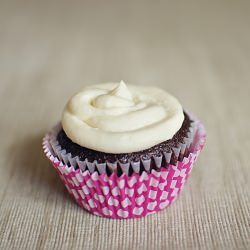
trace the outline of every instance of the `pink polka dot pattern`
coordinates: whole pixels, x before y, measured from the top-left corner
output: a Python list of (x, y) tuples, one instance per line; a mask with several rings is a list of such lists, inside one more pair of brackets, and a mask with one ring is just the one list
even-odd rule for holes
[(143, 172), (142, 174), (133, 173), (132, 176), (123, 175), (119, 177), (115, 174), (108, 176), (104, 174), (99, 175), (96, 171), (92, 175), (88, 170), (83, 172), (79, 169), (75, 169), (66, 165), (53, 155), (49, 145), (49, 133), (44, 137), (43, 144), (43, 148), (46, 155), (53, 164), (69, 192), (74, 198), (79, 205), (88, 211), (96, 215), (116, 219), (125, 219), (142, 217), (161, 210), (170, 205), (177, 197), (182, 190), (191, 172), (193, 165), (205, 143), (206, 134), (202, 124), (198, 122), (198, 127), (192, 151), (187, 158), (180, 161), (175, 165), (168, 165), (167, 168), (162, 167), (159, 172), (154, 170), (150, 173)]

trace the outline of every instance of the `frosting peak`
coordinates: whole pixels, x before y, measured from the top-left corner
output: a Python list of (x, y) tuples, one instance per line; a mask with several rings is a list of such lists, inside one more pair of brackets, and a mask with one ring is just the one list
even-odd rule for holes
[(132, 106), (134, 104), (132, 96), (126, 85), (122, 80), (118, 85), (115, 86), (112, 90), (105, 94), (98, 96), (94, 101), (94, 103), (95, 107), (100, 108), (108, 108)]
[(124, 81), (120, 81), (120, 82), (111, 92), (111, 94), (125, 99), (132, 101), (132, 96)]
[(184, 117), (182, 107), (176, 99), (163, 90), (153, 87), (127, 85), (122, 81), (119, 83), (107, 83), (85, 87), (82, 91), (71, 98), (64, 110), (62, 120), (62, 126), (68, 137), (74, 142), (84, 147), (103, 152), (110, 153), (130, 153), (146, 149), (171, 138), (181, 127)]

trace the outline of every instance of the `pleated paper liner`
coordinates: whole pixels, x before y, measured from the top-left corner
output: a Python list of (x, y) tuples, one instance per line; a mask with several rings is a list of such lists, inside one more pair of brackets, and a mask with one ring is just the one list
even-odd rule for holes
[(88, 211), (96, 215), (116, 219), (125, 219), (142, 217), (161, 210), (170, 205), (177, 197), (183, 188), (191, 172), (193, 165), (204, 145), (206, 136), (205, 130), (202, 124), (196, 120), (196, 132), (194, 135), (192, 144), (190, 148), (188, 156), (179, 161), (174, 165), (168, 163), (168, 167), (162, 167), (156, 171), (154, 169), (149, 173), (144, 171), (140, 174), (135, 172), (129, 177), (125, 172), (120, 176), (113, 172), (109, 177), (105, 172), (101, 174), (95, 170), (92, 174), (87, 168), (83, 172), (81, 168), (75, 169), (75, 167), (65, 164), (62, 160), (58, 158), (53, 149), (50, 142), (52, 133), (47, 134), (43, 141), (43, 146), (45, 154), (50, 160), (59, 174), (69, 192), (74, 198), (79, 205)]
[(135, 173), (140, 173), (144, 171), (150, 173), (153, 169), (158, 170), (163, 166), (170, 164), (176, 165), (177, 160), (182, 160), (184, 156), (187, 156), (190, 148), (192, 145), (193, 139), (196, 131), (197, 123), (196, 121), (193, 121), (190, 126), (189, 131), (184, 139), (184, 143), (180, 143), (169, 152), (164, 152), (156, 156), (153, 156), (149, 159), (140, 159), (140, 161), (131, 161), (127, 163), (123, 163), (119, 161), (113, 162), (97, 162), (96, 160), (92, 161), (86, 158), (84, 161), (80, 160), (78, 156), (74, 157), (73, 158), (71, 154), (61, 147), (56, 137), (62, 128), (60, 123), (50, 132), (50, 138), (49, 142), (51, 146), (54, 155), (55, 155), (65, 164), (69, 166), (73, 166), (74, 169), (81, 169), (82, 171), (89, 170), (90, 173), (94, 173), (97, 170), (99, 174), (106, 173), (110, 174), (114, 173), (118, 173), (118, 175), (125, 173), (126, 175), (130, 175), (134, 172)]

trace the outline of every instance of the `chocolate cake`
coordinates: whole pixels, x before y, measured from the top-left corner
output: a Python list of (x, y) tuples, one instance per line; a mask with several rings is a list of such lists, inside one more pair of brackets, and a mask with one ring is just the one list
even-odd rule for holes
[[(107, 161), (113, 163), (117, 161), (123, 163), (127, 163), (132, 161), (137, 162), (141, 160), (146, 160), (152, 157), (161, 155), (165, 152), (169, 153), (181, 143), (184, 143), (184, 140), (188, 135), (192, 121), (184, 111), (184, 119), (183, 123), (181, 127), (173, 137), (172, 139), (165, 141), (150, 148), (145, 150), (131, 153), (115, 154), (101, 152), (86, 148), (79, 145), (75, 143), (69, 138), (67, 136), (63, 129), (58, 133), (57, 139), (61, 147), (66, 150), (67, 153), (71, 153), (72, 157), (78, 156), (80, 160), (84, 161), (87, 157), (88, 161), (96, 160), (99, 163), (103, 163)], [(179, 158), (184, 158), (182, 157), (186, 155), (179, 155), (177, 159), (176, 154), (172, 154), (170, 163), (175, 164)], [(155, 170), (155, 165), (151, 167)], [(162, 164), (165, 165), (165, 163), (163, 160)]]

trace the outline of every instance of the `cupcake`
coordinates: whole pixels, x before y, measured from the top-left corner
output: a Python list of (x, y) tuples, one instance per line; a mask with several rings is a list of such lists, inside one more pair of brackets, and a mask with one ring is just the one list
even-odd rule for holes
[(174, 201), (182, 189), (192, 169), (193, 164), (204, 145), (206, 136), (204, 128), (200, 121), (188, 112), (184, 111), (181, 105), (177, 99), (165, 91), (155, 87), (127, 85), (122, 81), (118, 83), (109, 83), (87, 86), (69, 100), (63, 112), (61, 122), (54, 127), (44, 138), (43, 143), (44, 152), (53, 164), (69, 192), (81, 207), (96, 215), (112, 218), (138, 218), (164, 209)]

